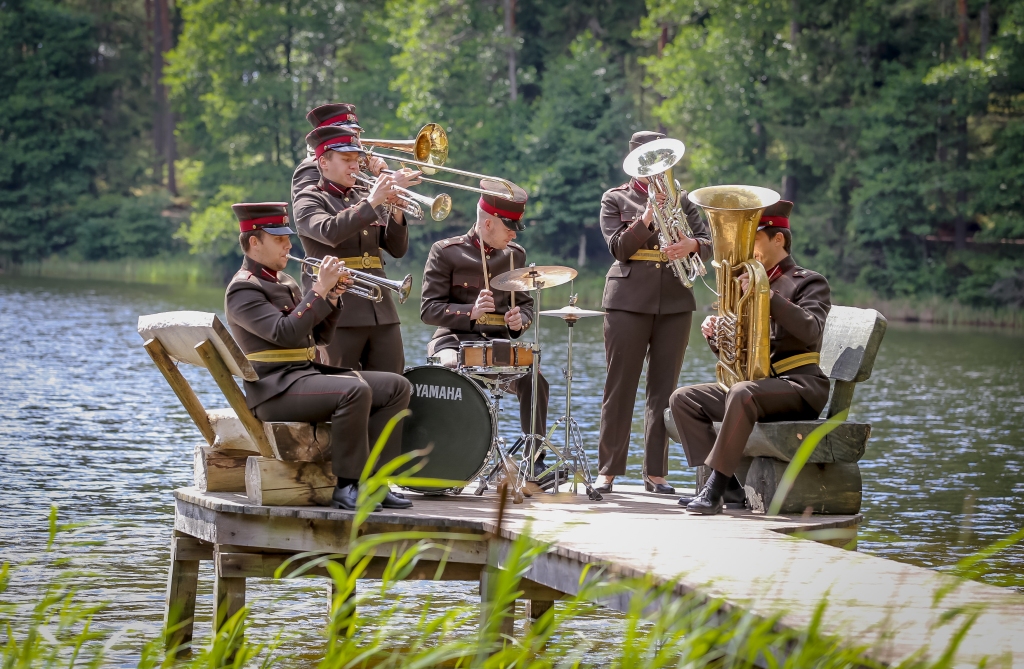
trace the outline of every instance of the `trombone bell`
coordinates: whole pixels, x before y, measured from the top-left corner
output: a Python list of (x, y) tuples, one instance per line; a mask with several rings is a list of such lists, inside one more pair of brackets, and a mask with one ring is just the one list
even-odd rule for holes
[(383, 148), (412, 154), (415, 160), (425, 164), (422, 171), (428, 174), (434, 174), (433, 166), (443, 165), (447, 161), (449, 144), (446, 133), (440, 125), (435, 123), (428, 123), (420, 129), (415, 138), (410, 140), (360, 139), (360, 143), (365, 147), (376, 148)]

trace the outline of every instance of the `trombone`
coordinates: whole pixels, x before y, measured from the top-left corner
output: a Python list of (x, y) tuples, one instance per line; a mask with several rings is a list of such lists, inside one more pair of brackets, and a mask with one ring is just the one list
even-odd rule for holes
[[(403, 157), (371, 152), (370, 150), (369, 155), (374, 155), (383, 159), (399, 161), (403, 164), (414, 165), (421, 168), (424, 173), (431, 174), (439, 170), (466, 177), (495, 182), (504, 188), (504, 191), (494, 190), (463, 185), (456, 182), (420, 177), (422, 182), (460, 189), (483, 194), (487, 194), (506, 199), (515, 199), (515, 188), (519, 188), (513, 182), (497, 177), (476, 173), (416, 160), (411, 160)], [(367, 144), (365, 140), (361, 140), (363, 144)]]
[[(353, 278), (354, 284), (345, 292), (378, 303), (383, 300), (382, 287), (397, 293), (399, 303), (404, 303), (410, 295), (412, 284), (412, 276), (407, 274), (402, 281), (395, 281), (345, 267), (345, 272)], [(296, 261), (304, 266), (303, 272), (312, 277), (317, 277), (323, 260), (315, 258), (299, 258), (288, 254), (287, 259)]]
[[(431, 218), (435, 221), (441, 221), (448, 217), (452, 208), (452, 200), (448, 194), (443, 193), (431, 198), (400, 187), (396, 187), (401, 203), (386, 205), (392, 206), (412, 217), (420, 220), (425, 216), (423, 210), (419, 203), (426, 205), (430, 209)], [(351, 175), (359, 182), (364, 184), (371, 189), (376, 183), (377, 178), (359, 173), (355, 173)]]
[(372, 148), (383, 148), (412, 154), (415, 160), (425, 163), (423, 171), (428, 174), (434, 174), (434, 167), (444, 164), (447, 160), (449, 143), (446, 133), (440, 125), (435, 123), (428, 123), (422, 127), (415, 138), (410, 140), (360, 139), (362, 145)]

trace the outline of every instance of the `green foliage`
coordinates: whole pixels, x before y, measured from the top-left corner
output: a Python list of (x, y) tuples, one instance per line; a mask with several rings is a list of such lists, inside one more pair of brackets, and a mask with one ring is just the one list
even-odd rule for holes
[[(652, 39), (667, 29), (673, 36), (661, 56), (644, 60), (653, 85), (665, 97), (656, 114), (688, 143), (689, 168), (694, 187), (714, 183), (750, 183), (779, 189), (794, 199), (795, 246), (799, 260), (835, 279), (855, 280), (885, 296), (933, 294), (980, 306), (1019, 301), (1014, 281), (1024, 262), (1019, 248), (984, 243), (1022, 237), (1020, 214), (1024, 204), (1021, 172), (1024, 50), (1019, 30), (1022, 2), (970, 3), (968, 40), (960, 45), (955, 3), (804, 3), (650, 0), (640, 35)], [(982, 4), (994, 29), (983, 47), (980, 33)]]

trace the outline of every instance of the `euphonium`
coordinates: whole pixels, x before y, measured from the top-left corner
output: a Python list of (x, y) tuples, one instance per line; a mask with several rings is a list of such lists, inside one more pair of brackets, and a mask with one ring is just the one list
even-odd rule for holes
[[(717, 381), (725, 391), (736, 383), (767, 378), (770, 374), (770, 326), (769, 322), (770, 292), (768, 277), (762, 264), (753, 257), (754, 239), (763, 210), (780, 199), (779, 194), (769, 189), (750, 186), (725, 185), (702, 188), (689, 193), (689, 199), (703, 209), (711, 228), (718, 293), (716, 330), (711, 342), (718, 348)], [(739, 278), (744, 272), (750, 276), (749, 289), (744, 294)]]
[[(380, 303), (384, 294), (382, 288), (390, 290), (397, 294), (399, 303), (404, 303), (410, 295), (412, 284), (412, 278), (409, 274), (401, 281), (396, 281), (346, 267), (345, 272), (349, 274), (353, 280), (353, 284), (345, 293)], [(299, 258), (295, 256), (287, 255), (288, 259), (294, 260), (301, 264), (310, 277), (315, 278), (318, 274), (322, 260), (315, 258)]]
[[(672, 176), (672, 168), (683, 156), (685, 149), (683, 142), (674, 139), (664, 138), (644, 144), (628, 154), (623, 164), (623, 170), (633, 178), (647, 177), (649, 200), (659, 232), (659, 241), (662, 248), (694, 236), (679, 201), (679, 186)], [(695, 279), (706, 274), (706, 269), (699, 255), (695, 253), (683, 258), (669, 261), (674, 273), (686, 287), (691, 288)], [(665, 196), (665, 203), (659, 203), (656, 197), (660, 194)]]

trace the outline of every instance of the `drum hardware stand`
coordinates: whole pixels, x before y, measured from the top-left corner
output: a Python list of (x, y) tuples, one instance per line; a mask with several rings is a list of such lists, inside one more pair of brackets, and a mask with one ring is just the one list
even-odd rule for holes
[[(474, 491), (474, 496), (482, 496), (499, 472), (503, 473), (510, 484), (512, 500), (514, 504), (521, 504), (524, 500), (524, 494), (528, 497), (530, 493), (518, 486), (516, 478), (517, 467), (512, 457), (520, 445), (521, 439), (517, 441), (512, 450), (505, 450), (505, 440), (499, 435), (491, 447), (495, 463), (489, 472), (485, 475), (481, 474), (478, 478), (479, 485)], [(486, 386), (494, 404), (494, 420), (499, 421), (499, 414), (504, 413), (501, 404), (501, 397), (510, 391), (508, 387), (515, 379), (490, 377), (482, 375), (471, 374), (470, 376)]]

